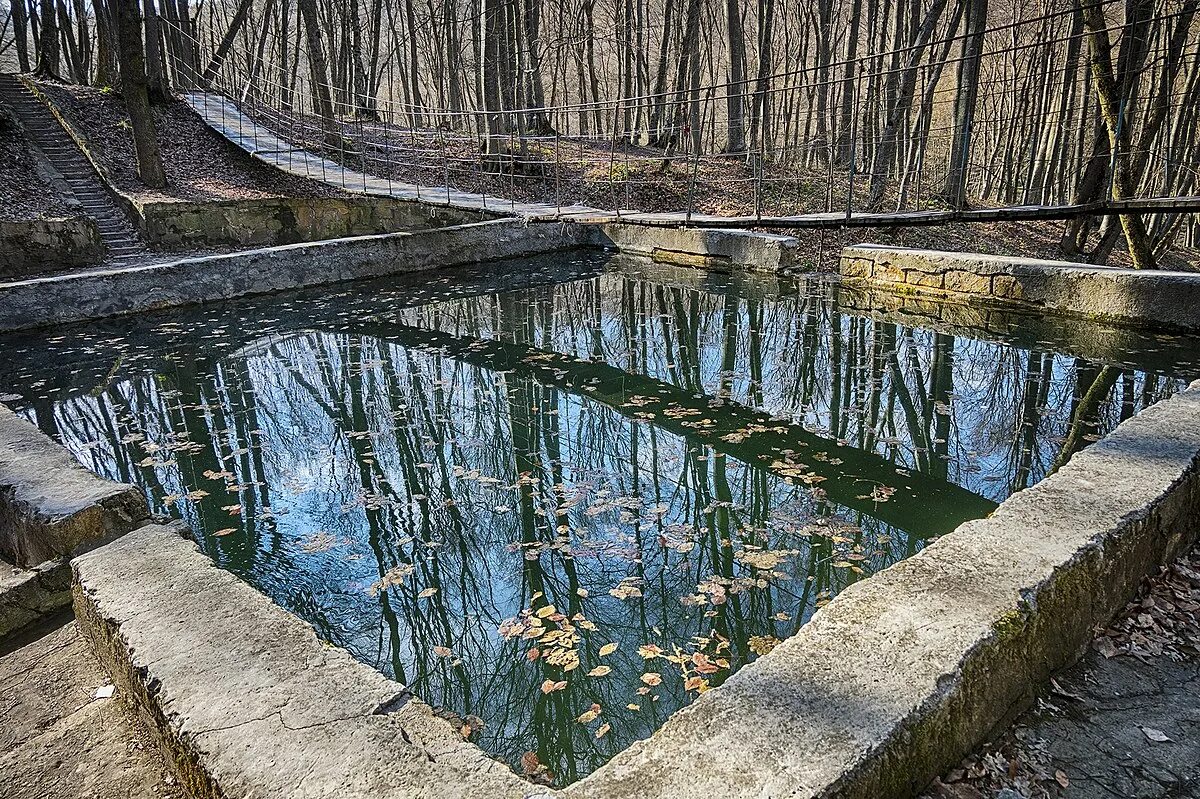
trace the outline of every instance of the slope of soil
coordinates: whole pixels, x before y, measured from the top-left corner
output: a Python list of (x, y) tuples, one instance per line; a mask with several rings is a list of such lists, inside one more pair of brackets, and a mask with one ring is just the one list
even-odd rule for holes
[(242, 200), (284, 196), (297, 197), (343, 196), (343, 192), (317, 182), (290, 175), (255, 160), (212, 130), (184, 102), (176, 101), (154, 109), (159, 142), (169, 185), (163, 192), (146, 188), (137, 177), (132, 134), (122, 99), (116, 92), (80, 86), (43, 82), (39, 85), (64, 113), (77, 130), (84, 132), (96, 157), (101, 160), (119, 189), (144, 201), (171, 200)]
[(45, 181), (35, 168), (35, 157), (11, 113), (7, 108), (0, 106), (0, 220), (15, 221), (72, 217), (79, 215), (67, 205), (50, 184)]

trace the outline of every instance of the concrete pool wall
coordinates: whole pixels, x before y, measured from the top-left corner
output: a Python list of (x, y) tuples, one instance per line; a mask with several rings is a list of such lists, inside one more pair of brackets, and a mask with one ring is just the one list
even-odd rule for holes
[(1142, 578), (1192, 544), (1200, 502), (1200, 383), (1132, 418), (1041, 483), (1010, 498), (989, 518), (965, 524), (916, 555), (842, 592), (793, 637), (672, 717), (650, 739), (635, 744), (590, 776), (560, 791), (529, 784), (462, 737), (402, 686), (318, 640), (310, 627), (211, 562), (175, 528), (150, 525), (74, 560), (76, 615), (109, 670), (155, 729), (195, 795), (398, 796), (626, 797), (903, 796), (918, 790), (1031, 700), (1051, 673), (1073, 661), (1093, 631), (1134, 594)]
[[(318, 639), (311, 627), (202, 555), (179, 525), (163, 526), (131, 513), (125, 537), (83, 553), (98, 540), (63, 551), (73, 558), (75, 614), (112, 677), (158, 738), (194, 796), (433, 797), (540, 797), (624, 799), (637, 797), (904, 796), (916, 792), (1029, 702), (1051, 673), (1073, 661), (1092, 633), (1134, 594), (1142, 578), (1196, 540), (1200, 490), (1200, 387), (1200, 382), (1122, 424), (1046, 480), (1007, 499), (989, 518), (966, 523), (907, 560), (843, 591), (794, 636), (670, 718), (650, 739), (634, 744), (590, 776), (562, 790), (531, 784), (472, 744), (401, 685)], [(417, 234), (400, 234), (263, 250), (192, 262), (76, 277), (74, 282), (0, 290), (0, 329), (42, 309), (43, 324), (484, 259), (623, 240), (570, 225), (538, 225), (531, 241), (525, 222), (501, 221)], [(727, 238), (664, 241), (663, 253), (699, 253), (706, 263), (729, 263), (764, 247), (779, 269), (789, 257), (785, 241)], [(7, 441), (0, 455), (16, 473), (34, 474), (68, 455), (46, 438), (21, 462), (10, 460)], [(1154, 321), (1148, 312), (1118, 320), (1142, 325)], [(644, 240), (624, 238), (626, 249), (646, 248)], [(39, 533), (26, 529), (20, 541), (39, 541)], [(296, 272), (297, 255), (313, 265)], [(207, 274), (223, 263), (230, 273)]]
[(1038, 315), (1047, 313), (1098, 321), (1169, 330), (1190, 331), (1200, 329), (1200, 274), (1157, 270), (1139, 270), (1016, 257), (935, 251), (863, 244), (843, 249), (838, 269), (844, 281), (889, 290), (895, 293), (935, 297), (943, 301), (1005, 308)]

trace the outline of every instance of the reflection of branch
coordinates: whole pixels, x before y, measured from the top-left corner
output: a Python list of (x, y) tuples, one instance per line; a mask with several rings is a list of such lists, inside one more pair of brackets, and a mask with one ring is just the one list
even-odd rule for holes
[[(652, 423), (674, 434), (704, 444), (748, 464), (771, 471), (777, 462), (785, 477), (797, 477), (800, 463), (784, 463), (788, 452), (802, 450), (804, 475), (822, 478), (820, 485), (836, 503), (862, 512), (908, 532), (931, 536), (948, 532), (964, 521), (989, 514), (997, 504), (955, 484), (914, 472), (900, 476), (893, 464), (877, 454), (836, 444), (805, 429), (727, 401), (714, 410), (706, 397), (649, 377), (630, 374), (604, 363), (587, 361), (512, 343), (465, 338), (428, 330), (394, 325), (376, 327), (368, 323), (360, 329), (411, 348), (440, 351), (448, 356), (497, 371), (512, 370), (529, 374), (540, 382), (554, 385), (605, 404), (628, 416), (645, 409), (628, 407), (628, 400), (635, 395), (658, 398), (662, 405), (694, 412), (686, 418), (656, 414)], [(878, 503), (869, 496), (872, 484), (898, 487), (888, 502)], [(699, 428), (685, 419), (702, 419), (707, 423)], [(769, 428), (746, 435), (750, 427)], [(729, 435), (743, 440), (730, 442)]]
[(1121, 369), (1111, 366), (1103, 366), (1079, 403), (1072, 418), (1071, 424), (1064, 444), (1050, 471), (1052, 473), (1060, 468), (1070, 459), (1072, 455), (1083, 447), (1083, 442), (1087, 427), (1097, 416), (1101, 403), (1105, 401), (1122, 373)]

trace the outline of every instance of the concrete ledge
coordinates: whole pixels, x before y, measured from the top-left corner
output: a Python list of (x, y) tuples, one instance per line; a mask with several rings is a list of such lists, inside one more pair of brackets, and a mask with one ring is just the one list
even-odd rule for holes
[(150, 265), (108, 269), (0, 284), (0, 330), (24, 329), (86, 319), (129, 314), (160, 308), (193, 304), (351, 280), (577, 248), (586, 235), (579, 227), (560, 223), (527, 223), (521, 220), (504, 219), (423, 231), (367, 236), (290, 245)]
[(106, 668), (160, 740), (192, 797), (363, 797), (487, 797), (519, 799), (536, 791), (503, 764), (491, 759), (396, 683), (342, 651), (321, 643), (309, 626), (213, 563), (175, 529), (149, 525), (74, 561), (76, 617)]
[(798, 241), (792, 237), (735, 229), (658, 228), (630, 224), (611, 223), (592, 226), (592, 243), (596, 246), (614, 247), (623, 252), (650, 257), (657, 261), (687, 266), (714, 267), (733, 265), (753, 270), (772, 271), (790, 270), (797, 266)]
[(0, 640), (57, 612), (71, 603), (71, 569), (66, 560), (50, 561), (31, 570), (20, 569), (0, 560)]
[(911, 795), (1031, 700), (1036, 687), (1077, 656), (1097, 624), (1105, 621), (1131, 597), (1142, 577), (1192, 543), (1200, 501), (1200, 383), (1125, 422), (1046, 481), (1009, 499), (990, 518), (967, 523), (911, 558), (845, 590), (793, 637), (667, 721), (651, 739), (635, 744), (589, 777), (559, 792), (530, 785), (468, 743), (393, 682), (318, 641), (310, 628), (205, 558), (172, 530), (149, 526), (75, 560), (77, 614), (108, 667), (150, 718), (197, 796), (369, 796), (555, 796), (564, 799), (627, 799), (711, 797), (886, 797)]
[(1059, 261), (888, 247), (865, 244), (843, 248), (838, 271), (847, 282), (863, 283), (903, 293), (931, 295), (954, 302), (996, 305), (1037, 313), (1052, 312), (1085, 319), (1185, 331), (1200, 330), (1200, 274), (1154, 270), (1121, 269)]
[(69, 452), (43, 434), (34, 426), (0, 404), (0, 557), (20, 568), (31, 569), (45, 562), (69, 557), (91, 546), (127, 532), (147, 520), (150, 514), (140, 489), (99, 478), (79, 465)]

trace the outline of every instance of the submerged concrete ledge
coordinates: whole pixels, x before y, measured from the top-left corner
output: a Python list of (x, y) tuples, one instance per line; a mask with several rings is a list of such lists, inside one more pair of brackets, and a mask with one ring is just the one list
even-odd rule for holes
[(74, 560), (76, 613), (106, 665), (156, 729), (196, 796), (447, 797), (559, 797), (569, 799), (756, 797), (887, 797), (913, 794), (1027, 703), (1052, 672), (1075, 659), (1096, 624), (1105, 621), (1134, 593), (1142, 577), (1192, 543), (1200, 502), (1200, 388), (1199, 384), (1127, 421), (1041, 484), (1012, 496), (988, 519), (967, 523), (915, 556), (847, 589), (794, 636), (667, 721), (651, 739), (637, 743), (584, 780), (560, 791), (528, 784), (458, 734), (400, 686), (317, 639), (311, 628), (212, 563), (176, 530), (150, 525)]
[(502, 219), (428, 230), (346, 238), (281, 246), (146, 265), (89, 271), (0, 284), (0, 330), (19, 330), (88, 319), (136, 313), (159, 308), (202, 303), (284, 290), (577, 248), (587, 235), (576, 226), (558, 223), (528, 223), (522, 220)]
[(1038, 313), (1051, 312), (1079, 318), (1139, 326), (1186, 331), (1200, 330), (1200, 274), (1154, 270), (1138, 270), (1015, 257), (901, 248), (865, 244), (843, 248), (838, 269), (848, 283), (863, 283), (901, 293), (933, 295), (953, 302), (990, 304)]

